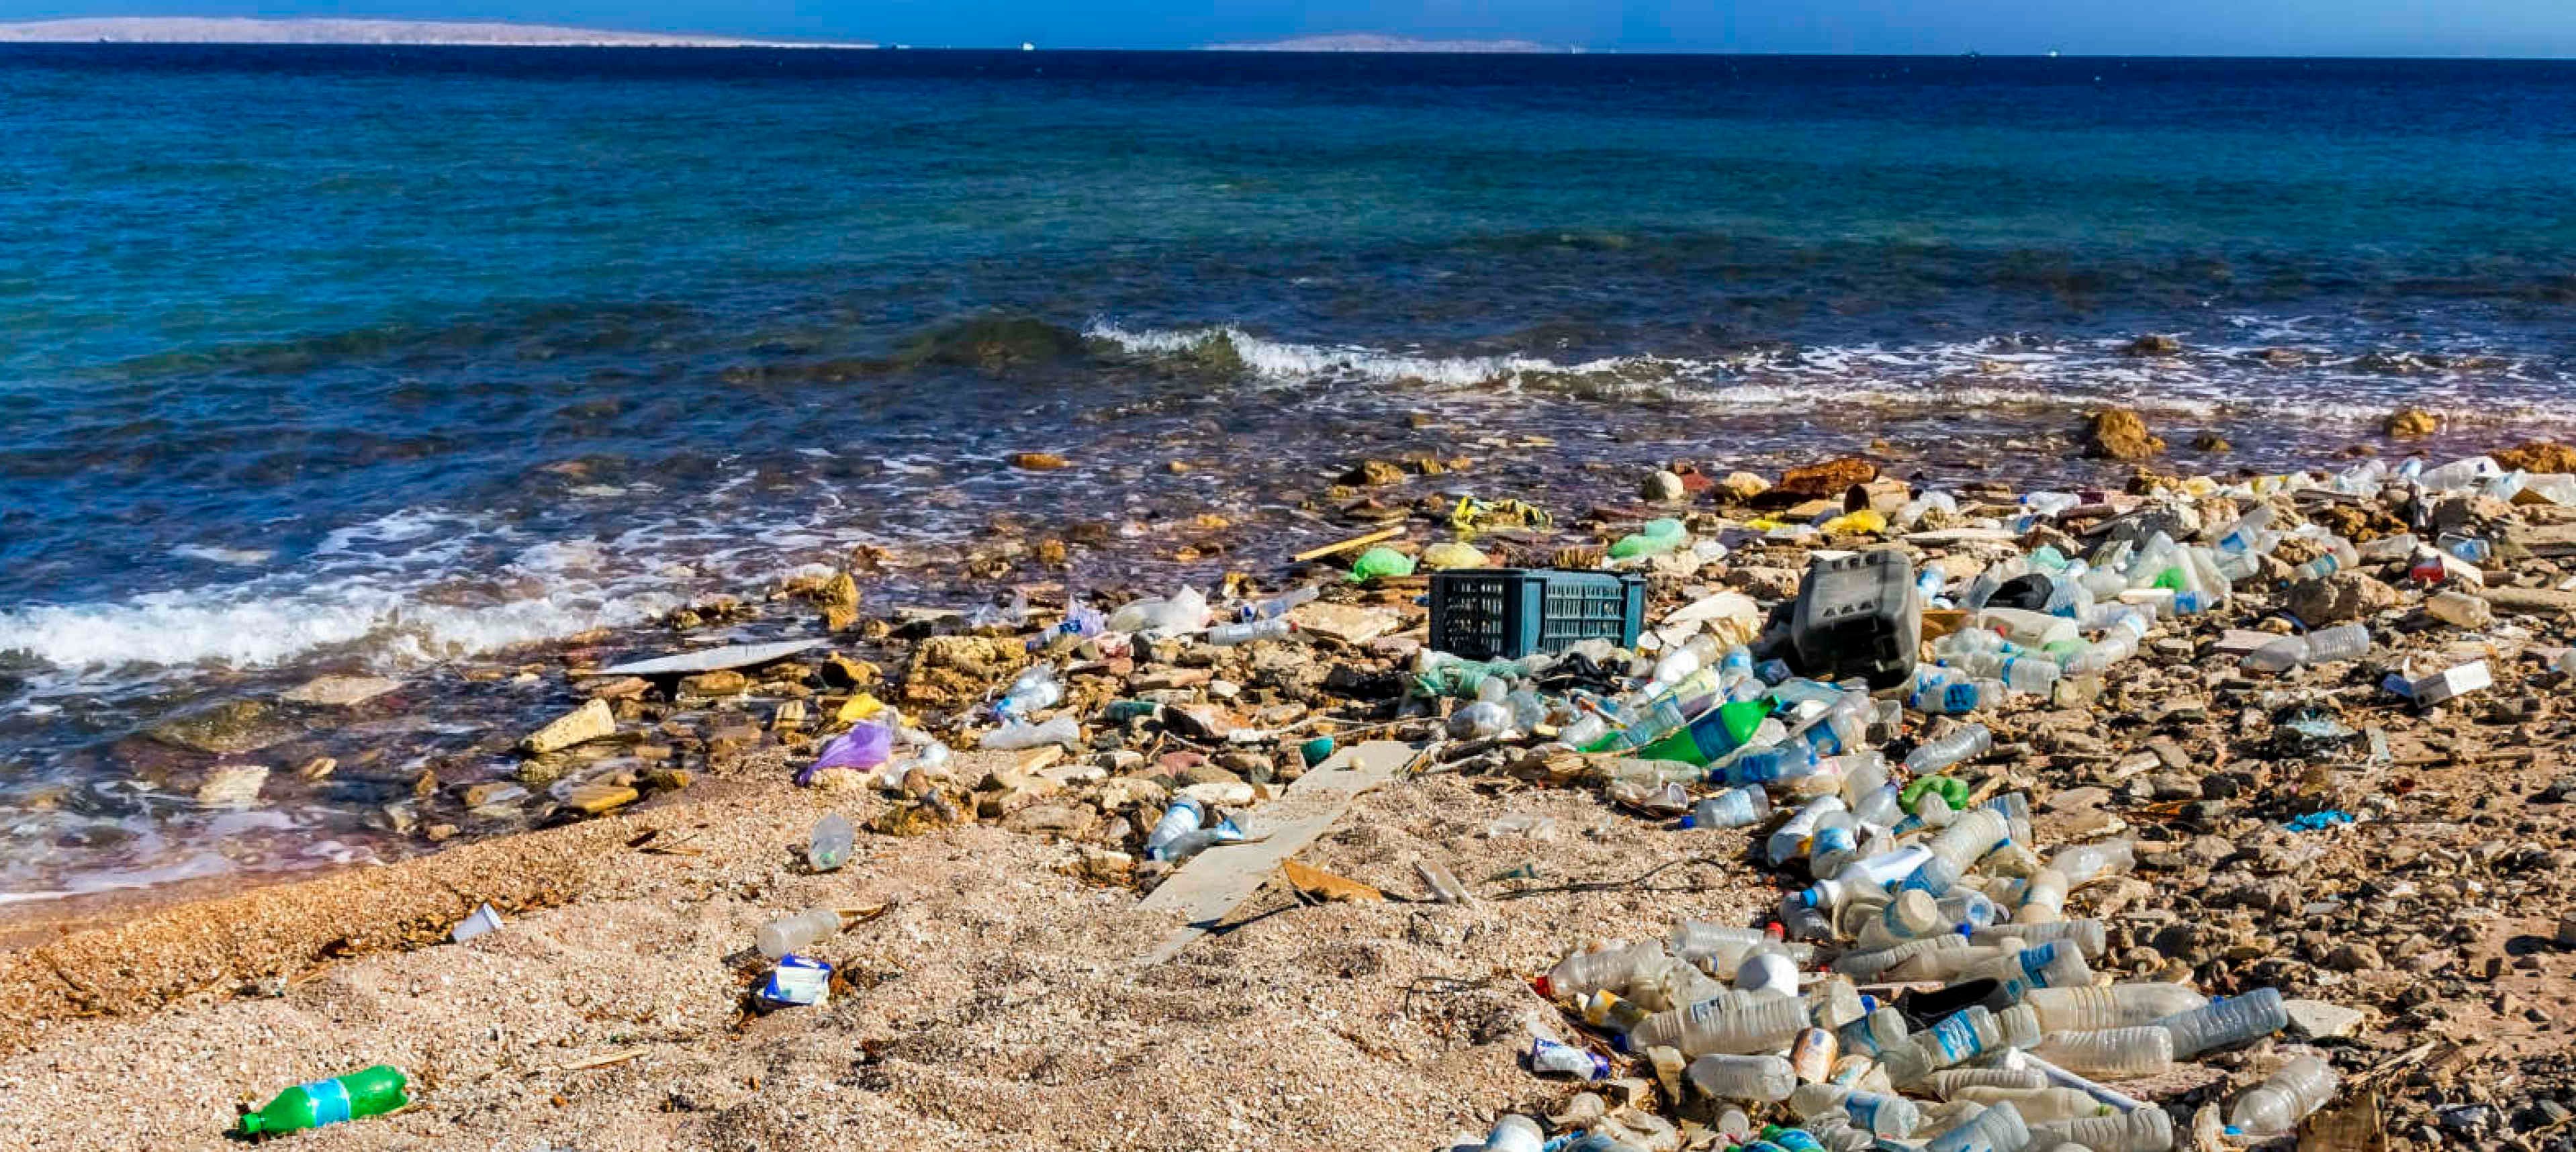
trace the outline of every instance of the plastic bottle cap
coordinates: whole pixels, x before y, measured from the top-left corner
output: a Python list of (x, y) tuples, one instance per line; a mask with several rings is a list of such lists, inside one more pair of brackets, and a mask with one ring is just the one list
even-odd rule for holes
[(1680, 817), (1678, 827), (1682, 830), (1688, 830), (1692, 829), (1696, 826), (1695, 817), (1690, 815), (1685, 815)]

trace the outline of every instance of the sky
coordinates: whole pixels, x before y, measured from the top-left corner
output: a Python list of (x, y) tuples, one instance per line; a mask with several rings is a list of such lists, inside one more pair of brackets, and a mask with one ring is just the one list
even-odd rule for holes
[(485, 0), (0, 0), (0, 19), (130, 16), (372, 17), (516, 21), (709, 34), (846, 39), (917, 45), (1170, 48), (1340, 33), (1374, 33), (1430, 38), (1523, 39), (1600, 51), (1947, 54), (1962, 52), (2193, 55), (2368, 55), (2576, 57), (2576, 0), (1342, 0)]

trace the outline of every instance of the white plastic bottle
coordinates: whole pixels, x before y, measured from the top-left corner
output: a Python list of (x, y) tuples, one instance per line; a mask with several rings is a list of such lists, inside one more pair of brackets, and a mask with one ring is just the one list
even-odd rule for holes
[(1909, 1137), (1920, 1122), (1920, 1108), (1912, 1101), (1896, 1095), (1863, 1091), (1832, 1083), (1799, 1085), (1789, 1096), (1789, 1105), (1792, 1112), (1803, 1120), (1835, 1111), (1846, 1113), (1854, 1125), (1882, 1137), (1901, 1139)]
[(1659, 1045), (1677, 1048), (1688, 1057), (1711, 1053), (1753, 1054), (1783, 1049), (1809, 1022), (1805, 1003), (1795, 998), (1766, 998), (1754, 1004), (1733, 1005), (1718, 999), (1654, 1014), (1634, 1028), (1625, 1039), (1632, 1052)]
[(2229, 1124), (2248, 1134), (2265, 1134), (2292, 1131), (2300, 1120), (2320, 1107), (2336, 1093), (2339, 1079), (2336, 1072), (2317, 1057), (2301, 1055), (2240, 1097), (2229, 1112)]
[(2013, 1104), (2004, 1103), (1979, 1109), (1965, 1119), (1931, 1138), (1925, 1146), (1925, 1152), (2020, 1152), (2031, 1141), (2031, 1132)]
[(1600, 990), (1622, 991), (1641, 973), (1657, 971), (1670, 959), (1660, 942), (1648, 940), (1632, 944), (1616, 944), (1600, 950), (1569, 955), (1540, 979), (1542, 994), (1554, 999), (1577, 996)]
[(2000, 924), (1973, 930), (1970, 939), (1977, 944), (1999, 943), (2007, 939), (2018, 939), (2030, 945), (2062, 940), (2073, 942), (2088, 959), (2101, 956), (2107, 945), (2107, 932), (2099, 919), (2086, 918), (2033, 924), (2021, 923)]
[(1711, 1053), (1694, 1058), (1683, 1073), (1691, 1084), (1707, 1095), (1721, 1100), (1775, 1102), (1786, 1100), (1797, 1086), (1797, 1080), (1789, 1061), (1778, 1056)]
[(2051, 1032), (2044, 1034), (2039, 1043), (2030, 1050), (2033, 1055), (2075, 1074), (2106, 1079), (2127, 1079), (2157, 1075), (2171, 1068), (2174, 1058), (2174, 1035), (2162, 1026), (2150, 1025), (2088, 1031)]
[(1992, 746), (1992, 733), (1983, 723), (1968, 725), (1944, 737), (1918, 745), (1907, 757), (1906, 768), (1915, 775), (1928, 775), (1981, 755)]
[(1965, 1092), (1973, 1088), (2012, 1091), (2030, 1091), (2048, 1087), (2047, 1077), (2036, 1069), (2022, 1068), (1974, 1067), (1944, 1069), (1929, 1075), (1923, 1082), (1924, 1088), (1944, 1099), (1960, 1099)]
[(2278, 989), (2265, 987), (2246, 994), (2210, 1003), (2160, 1020), (2157, 1024), (2173, 1036), (2172, 1052), (2176, 1059), (2188, 1059), (2207, 1051), (2241, 1043), (2280, 1031), (2287, 1026), (2287, 1015)]
[(1803, 807), (1769, 837), (1766, 843), (1766, 856), (1771, 866), (1780, 867), (1804, 854), (1810, 837), (1826, 813), (1848, 811), (1840, 796), (1826, 796), (1813, 801)]
[(2033, 1139), (2052, 1139), (2072, 1142), (2096, 1152), (2169, 1152), (2174, 1143), (2174, 1133), (2170, 1118), (2160, 1107), (2150, 1105), (2119, 1114), (2032, 1124)]
[[(1945, 1098), (1990, 1106), (2001, 1103), (2011, 1103), (2027, 1123), (2038, 1124), (2095, 1117), (2111, 1113), (2112, 1108), (2079, 1089), (2049, 1086), (2011, 1087), (1969, 1085), (1956, 1088), (1945, 1094)], [(1934, 1076), (1948, 1075), (1947, 1070)]]
[(769, 959), (776, 960), (793, 953), (802, 952), (839, 933), (843, 927), (842, 917), (835, 909), (828, 907), (813, 907), (793, 915), (770, 920), (757, 931), (755, 941), (760, 952)]
[(2096, 987), (2050, 987), (2031, 990), (2023, 999), (2036, 1013), (2042, 1028), (2049, 1032), (2091, 1031), (2144, 1025), (2206, 1005), (2208, 999), (2196, 991), (2180, 984), (2152, 981), (2120, 983)]

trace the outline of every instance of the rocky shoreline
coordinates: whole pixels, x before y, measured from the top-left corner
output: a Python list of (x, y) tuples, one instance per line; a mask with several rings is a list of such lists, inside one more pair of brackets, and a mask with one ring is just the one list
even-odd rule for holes
[[(2128, 660), (1950, 718), (1908, 711), (1884, 736), (1900, 751), (1982, 722), (1993, 747), (1954, 772), (1980, 796), (2027, 792), (2037, 846), (2129, 838), (2137, 871), (2079, 888), (2067, 902), (2108, 929), (2094, 972), (2234, 994), (2266, 986), (2307, 1005), (2292, 1032), (2129, 1089), (2191, 1119), (2267, 1073), (2293, 1042), (2326, 1055), (2396, 1143), (2562, 1148), (2576, 1067), (2553, 1020), (2576, 1005), (2566, 759), (2576, 510), (2551, 498), (2576, 451), (2532, 444), (2495, 453), (2496, 471), (2532, 474), (2503, 497), (2485, 472), (2447, 488), (2337, 467), (2299, 483), (2157, 474), (2040, 503), (2001, 483), (1953, 485), (1942, 502), (1872, 458), (1837, 459), (1767, 477), (1681, 462), (1638, 480), (1639, 500), (1574, 509), (1396, 494), (1453, 466), (1439, 457), (1352, 464), (1315, 499), (1352, 533), (1282, 568), (1232, 574), (1205, 599), (1290, 634), (1217, 645), (1204, 603), (1169, 628), (1031, 581), (1007, 608), (965, 613), (868, 604), (865, 565), (683, 610), (666, 623), (681, 637), (792, 619), (819, 643), (788, 653), (712, 645), (637, 672), (593, 646), (484, 677), (554, 684), (579, 705), (519, 744), (517, 778), (446, 784), (427, 774), (391, 805), (435, 841), (498, 807), (538, 811), (544, 831), (158, 912), (10, 952), (0, 992), (16, 1021), (0, 1083), (37, 1108), (80, 1082), (68, 1044), (148, 1050), (162, 1026), (206, 1037), (291, 1017), (333, 1054), (399, 1046), (438, 1081), (416, 1111), (344, 1137), (370, 1147), (493, 1121), (545, 1128), (550, 1107), (503, 1091), (521, 1066), (387, 1006), (344, 1014), (329, 1003), (361, 980), (371, 1000), (459, 976), (516, 930), (560, 947), (516, 958), (566, 996), (619, 940), (562, 938), (644, 915), (669, 954), (632, 979), (682, 1002), (645, 1013), (651, 1062), (689, 1061), (732, 1102), (678, 1105), (634, 1075), (580, 1105), (616, 1147), (822, 1145), (786, 1119), (834, 1109), (809, 1091), (782, 1112), (736, 1074), (851, 1080), (880, 1099), (844, 1115), (937, 1114), (928, 1145), (1181, 1147), (1297, 1138), (1314, 1113), (1202, 1052), (1169, 1069), (1174, 1091), (1218, 1097), (1225, 1130), (1136, 1132), (1059, 1100), (1047, 1134), (1014, 1129), (1007, 1098), (866, 1086), (971, 1056), (976, 1046), (902, 1012), (994, 1013), (973, 978), (1084, 1001), (1063, 1024), (1139, 1008), (1101, 980), (1162, 934), (1132, 903), (1173, 873), (1147, 842), (1181, 797), (1260, 829), (1264, 808), (1337, 749), (1370, 738), (1417, 746), (1406, 777), (1356, 805), (1302, 861), (1387, 898), (1347, 902), (1279, 883), (1182, 966), (1205, 1010), (1171, 1021), (1183, 1038), (1309, 1027), (1342, 996), (1388, 1017), (1393, 1043), (1348, 1036), (1404, 1105), (1357, 1107), (1334, 1131), (1417, 1147), (1506, 1111), (1566, 1115), (1577, 1090), (1531, 1078), (1513, 1060), (1531, 1031), (1583, 1032), (1518, 982), (1590, 938), (1657, 933), (1677, 915), (1756, 924), (1801, 876), (1748, 865), (1746, 832), (1671, 830), (1658, 800), (1562, 741), (1554, 717), (1492, 733), (1460, 720), (1475, 697), (1425, 684), (1422, 564), (1624, 567), (1645, 579), (1649, 633), (1666, 654), (1698, 634), (1760, 647), (1818, 551), (1896, 548), (1958, 590), (2012, 556), (2084, 556), (2146, 524), (2178, 541), (2212, 541), (2260, 507), (2281, 535), (2213, 607), (2160, 620)], [(738, 1019), (749, 923), (824, 899), (894, 898), (897, 912), (834, 943), (848, 988), (826, 1012)], [(205, 1113), (277, 1085), (347, 1069), (294, 1064), (293, 1074), (204, 1086), (190, 1128), (93, 1122), (79, 1147), (213, 1145)], [(1595, 1121), (1653, 1117), (1685, 1138), (1715, 1113), (1640, 1063)], [(2366, 655), (2264, 672), (2247, 659), (2277, 639), (2350, 623), (2369, 632)], [(809, 820), (829, 809), (862, 827), (858, 862), (818, 876), (798, 862)], [(1064, 564), (1066, 539), (1000, 542), (963, 566), (982, 579)], [(2096, 418), (2088, 442), (2104, 458), (2151, 460), (2163, 445), (2134, 415)], [(273, 711), (245, 707), (181, 733), (201, 747), (253, 750)], [(480, 902), (532, 916), (485, 944), (433, 946)], [(2390, 689), (2475, 663), (2490, 683), (2426, 705)], [(378, 686), (325, 677), (300, 706), (365, 709)], [(995, 731), (1067, 716), (1073, 738), (978, 750)], [(884, 730), (875, 759), (803, 772), (859, 728)], [(1691, 544), (1610, 558), (1656, 519), (1677, 520)], [(1423, 862), (1462, 880), (1472, 904), (1413, 897)], [(212, 803), (255, 803), (262, 780), (214, 772)], [(1082, 1046), (1025, 1036), (1015, 1057), (1044, 1068)], [(1233, 964), (1304, 993), (1283, 1003), (1222, 975)], [(546, 1017), (557, 1046), (603, 1048), (599, 1030)], [(1039, 665), (1053, 698), (995, 717)], [(1343, 578), (1372, 555), (1406, 574)], [(1619, 661), (1581, 681), (1611, 685), (1638, 671)], [(1958, 609), (1934, 609), (1925, 635), (1964, 624)], [(2433, 556), (2372, 547), (2413, 533)], [(1662, 865), (1673, 888), (1624, 883)], [(946, 1048), (904, 1054), (916, 1027)]]

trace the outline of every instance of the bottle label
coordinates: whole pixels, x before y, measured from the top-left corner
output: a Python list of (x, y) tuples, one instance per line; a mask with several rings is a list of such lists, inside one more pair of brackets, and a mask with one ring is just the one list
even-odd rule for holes
[(1867, 1131), (1875, 1131), (1877, 1126), (1877, 1115), (1885, 1098), (1871, 1093), (1853, 1092), (1846, 1096), (1842, 1102), (1843, 1108), (1857, 1127)]
[(1943, 1020), (1930, 1031), (1949, 1063), (1955, 1063), (1977, 1053), (1980, 1046), (1964, 1012)]
[(352, 1116), (352, 1101), (346, 1086), (336, 1079), (306, 1083), (300, 1086), (313, 1101), (314, 1123), (316, 1127), (350, 1120)]
[(1976, 686), (1973, 682), (1952, 684), (1945, 687), (1943, 699), (1944, 710), (1953, 713), (1962, 713), (1974, 711), (1978, 703), (1978, 694)]

